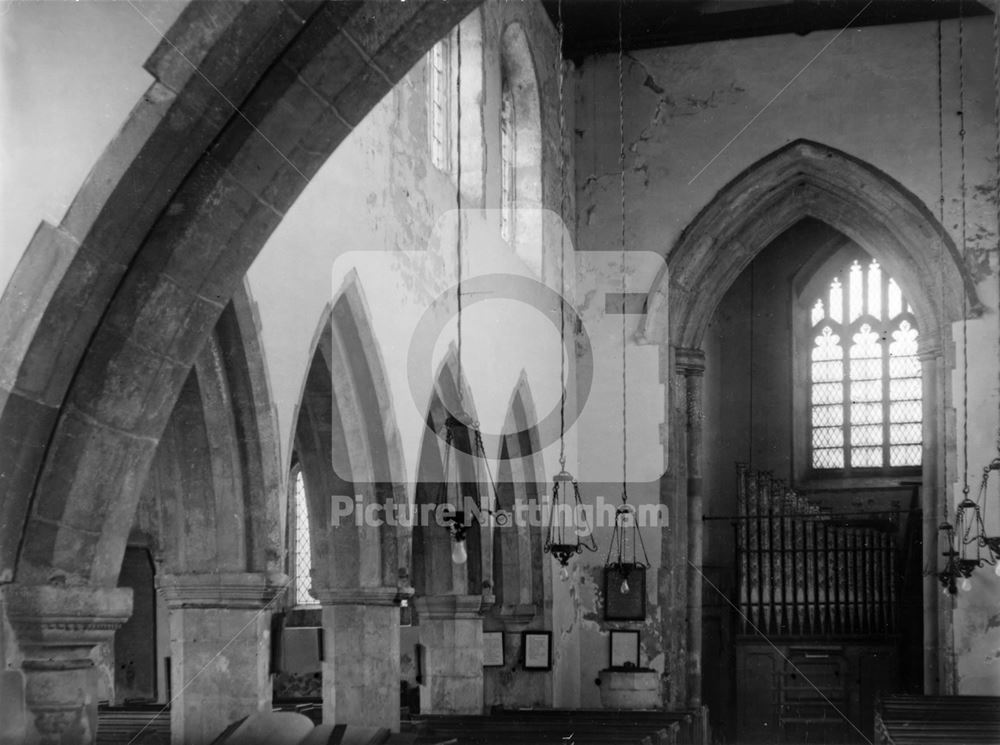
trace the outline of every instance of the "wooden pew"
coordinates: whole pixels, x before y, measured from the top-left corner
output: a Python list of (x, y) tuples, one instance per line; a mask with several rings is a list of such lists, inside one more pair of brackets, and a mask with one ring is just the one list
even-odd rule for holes
[(962, 743), (968, 745), (976, 745), (980, 743), (1000, 744), (1000, 697), (982, 696), (933, 696), (893, 695), (882, 698), (876, 705), (875, 720), (875, 734), (878, 745), (922, 745), (928, 743)]
[(101, 706), (98, 710), (98, 729), (96, 741), (97, 745), (122, 745), (133, 742), (137, 745), (170, 745), (170, 711), (163, 704), (122, 707)]
[(497, 709), (489, 716), (423, 716), (413, 722), (419, 734), (418, 745), (452, 737), (461, 745), (680, 745), (691, 741), (682, 738), (685, 720), (691, 718), (682, 713), (651, 711), (578, 710), (509, 710)]

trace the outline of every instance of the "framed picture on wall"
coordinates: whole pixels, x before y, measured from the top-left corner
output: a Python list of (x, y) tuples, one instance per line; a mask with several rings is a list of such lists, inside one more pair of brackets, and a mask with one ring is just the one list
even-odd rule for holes
[(522, 638), (523, 646), (524, 670), (551, 670), (551, 632), (545, 631), (525, 631)]
[(426, 649), (423, 644), (415, 644), (415, 680), (418, 685), (423, 685), (425, 681), (426, 655)]
[(646, 620), (646, 567), (638, 564), (627, 564), (625, 565), (609, 565), (604, 568), (604, 619), (609, 620)]
[(610, 635), (610, 669), (639, 668), (639, 652), (640, 632), (636, 630), (611, 630)]
[(503, 666), (505, 661), (504, 652), (504, 633), (499, 632), (483, 632), (483, 667), (492, 667)]

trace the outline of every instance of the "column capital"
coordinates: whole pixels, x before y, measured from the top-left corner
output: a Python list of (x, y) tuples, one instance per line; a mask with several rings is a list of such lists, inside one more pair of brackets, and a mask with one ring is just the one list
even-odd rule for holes
[(24, 676), (24, 701), (32, 716), (26, 742), (32, 745), (57, 745), (64, 742), (92, 744), (97, 720), (97, 702), (88, 697), (93, 665), (90, 655), (96, 645), (113, 640), (115, 632), (132, 615), (132, 588), (56, 584), (38, 585), (11, 584), (0, 587), (0, 595), (23, 657), (20, 666)]
[(700, 376), (704, 374), (705, 366), (705, 353), (699, 349), (680, 347), (675, 347), (675, 368), (677, 372), (686, 376)]
[(932, 362), (942, 358), (943, 354), (942, 348), (938, 346), (934, 346), (934, 347), (920, 348), (916, 356), (921, 363), (928, 362)]
[(288, 586), (288, 577), (280, 573), (257, 572), (253, 573), (190, 573), (157, 575), (157, 588), (163, 594), (169, 609), (196, 608), (259, 609), (265, 607), (282, 591)]
[(419, 597), (415, 599), (415, 604), (419, 618), (424, 619), (474, 619), (482, 617), (484, 597), (480, 595), (440, 595)]
[(413, 587), (390, 587), (381, 586), (377, 587), (343, 588), (314, 588), (314, 593), (322, 606), (346, 605), (363, 605), (386, 606), (397, 605), (401, 599), (408, 599), (414, 595)]
[(128, 620), (132, 611), (132, 588), (54, 585), (28, 585), (12, 584), (0, 587), (8, 618), (15, 633), (24, 656), (24, 667), (42, 664), (51, 669), (66, 669), (90, 666), (89, 651), (99, 643), (111, 640), (118, 628)]

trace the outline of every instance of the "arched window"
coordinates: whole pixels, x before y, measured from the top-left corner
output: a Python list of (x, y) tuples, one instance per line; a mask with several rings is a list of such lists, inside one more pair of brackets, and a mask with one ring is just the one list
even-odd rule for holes
[(516, 21), (506, 25), (501, 38), (501, 91), (499, 116), (500, 132), (500, 187), (501, 235), (527, 267), (538, 277), (542, 277), (543, 265), (541, 210), (543, 206), (542, 187), (542, 122), (539, 86), (535, 63), (528, 37), (522, 25)]
[(292, 603), (297, 606), (308, 605), (315, 605), (316, 601), (310, 593), (311, 581), (311, 548), (306, 490), (301, 467), (297, 466), (292, 470), (290, 478), (291, 488), (288, 508), (289, 518), (288, 522), (289, 546), (289, 572), (293, 581)]
[(502, 89), (500, 120), (501, 198), (501, 235), (504, 240), (511, 241), (514, 234), (514, 219), (516, 199), (516, 118), (514, 98), (506, 79)]
[(428, 136), (432, 162), (434, 166), (446, 173), (450, 173), (452, 165), (453, 117), (454, 78), (453, 73), (453, 35), (448, 35), (433, 46), (427, 56), (428, 94)]
[(920, 467), (922, 456), (922, 389), (921, 366), (917, 357), (918, 331), (912, 310), (895, 281), (886, 275), (876, 259), (855, 259), (829, 280), (811, 306), (809, 358), (809, 461), (813, 470), (866, 473)]

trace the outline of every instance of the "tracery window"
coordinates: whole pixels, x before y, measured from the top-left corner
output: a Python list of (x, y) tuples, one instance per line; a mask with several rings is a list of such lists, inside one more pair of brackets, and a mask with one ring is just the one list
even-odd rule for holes
[(316, 601), (310, 593), (312, 560), (306, 491), (301, 467), (295, 467), (291, 474), (291, 492), (289, 502), (289, 519), (288, 523), (290, 564), (289, 571), (293, 579), (293, 604), (297, 606), (308, 605), (315, 605)]
[(922, 453), (922, 389), (921, 366), (917, 356), (918, 332), (913, 311), (896, 282), (885, 274), (876, 259), (869, 262), (856, 259), (833, 279), (811, 307), (809, 422), (809, 459), (813, 470), (868, 471), (921, 466)]

